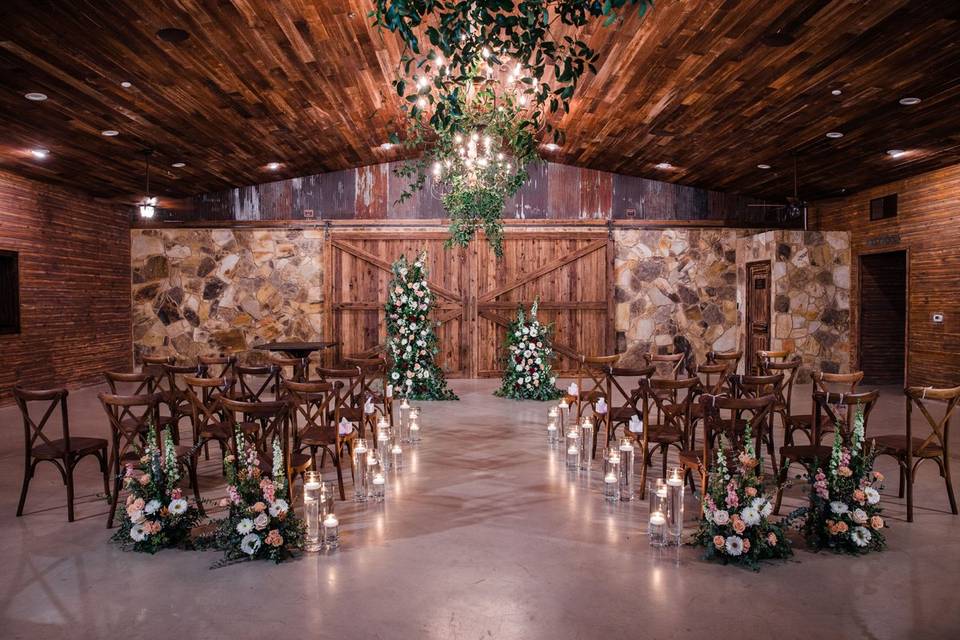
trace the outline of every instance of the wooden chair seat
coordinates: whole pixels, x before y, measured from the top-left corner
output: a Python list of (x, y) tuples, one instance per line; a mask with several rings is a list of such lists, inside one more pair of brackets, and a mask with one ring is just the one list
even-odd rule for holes
[[(75, 456), (80, 456), (90, 454), (100, 450), (106, 450), (108, 446), (108, 441), (102, 438), (82, 437), (70, 437), (69, 453)], [(63, 459), (67, 453), (64, 439), (57, 439), (32, 447), (30, 454), (35, 458), (46, 460)]]
[(631, 406), (622, 406), (618, 407), (612, 407), (610, 410), (610, 416), (613, 422), (617, 423), (622, 422), (628, 423), (633, 416), (638, 414), (637, 410)]
[(230, 425), (225, 422), (212, 422), (205, 425), (199, 432), (199, 439), (204, 440), (229, 440), (231, 436), (230, 431)]
[[(880, 452), (892, 455), (905, 455), (907, 451), (907, 437), (904, 435), (885, 435), (873, 438)], [(924, 438), (916, 437), (912, 437), (912, 456), (916, 458), (935, 458), (940, 457), (943, 453), (943, 449), (939, 446), (932, 443), (928, 443)]]
[(299, 442), (301, 446), (324, 446), (336, 444), (336, 434), (334, 428), (307, 427), (301, 431), (299, 437)]
[(789, 458), (792, 462), (811, 462), (815, 459), (819, 460), (822, 464), (826, 464), (832, 454), (832, 448), (825, 445), (788, 445), (780, 448), (781, 457)]
[(648, 430), (648, 441), (660, 444), (673, 444), (682, 442), (684, 439), (684, 434), (669, 427), (665, 427), (661, 425), (651, 425), (646, 427)]

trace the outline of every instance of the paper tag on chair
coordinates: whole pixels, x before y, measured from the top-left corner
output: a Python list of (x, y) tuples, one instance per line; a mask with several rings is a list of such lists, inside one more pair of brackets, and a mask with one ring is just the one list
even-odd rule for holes
[(568, 387), (567, 391), (568, 395), (575, 397), (579, 397), (579, 388), (576, 382), (572, 382)]
[(364, 405), (364, 414), (369, 415), (375, 413), (375, 408), (374, 403), (372, 397), (368, 397)]
[(628, 428), (631, 432), (636, 433), (642, 433), (643, 429), (643, 423), (641, 419), (637, 415), (633, 415), (630, 420)]
[(353, 432), (353, 427), (352, 423), (345, 418), (341, 418), (339, 425), (339, 435), (348, 435)]
[(386, 397), (391, 398), (393, 397), (393, 385), (389, 383), (386, 387), (386, 391), (385, 393)]
[(599, 414), (603, 414), (607, 413), (608, 408), (604, 397), (600, 397), (598, 401), (596, 402), (595, 407), (595, 413)]

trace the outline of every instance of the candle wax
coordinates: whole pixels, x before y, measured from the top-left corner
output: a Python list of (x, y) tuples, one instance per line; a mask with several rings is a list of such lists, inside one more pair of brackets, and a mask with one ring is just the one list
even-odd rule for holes
[(323, 525), (327, 527), (333, 527), (338, 525), (339, 523), (338, 519), (332, 514), (330, 514), (323, 520)]
[(617, 477), (613, 474), (612, 473), (605, 475), (604, 481), (605, 483), (612, 484), (617, 482), (618, 481)]
[(383, 476), (378, 474), (374, 477), (373, 482), (375, 484), (384, 484), (385, 480)]
[(665, 517), (661, 512), (657, 511), (650, 515), (650, 525), (665, 525), (666, 521)]

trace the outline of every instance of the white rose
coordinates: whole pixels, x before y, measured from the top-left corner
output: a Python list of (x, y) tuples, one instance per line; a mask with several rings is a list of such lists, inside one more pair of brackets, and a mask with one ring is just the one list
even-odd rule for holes
[(262, 512), (253, 520), (255, 527), (259, 530), (263, 530), (269, 525), (270, 519), (267, 513)]
[(714, 510), (712, 517), (714, 522), (719, 525), (724, 525), (728, 523), (730, 518), (728, 512), (724, 510)]

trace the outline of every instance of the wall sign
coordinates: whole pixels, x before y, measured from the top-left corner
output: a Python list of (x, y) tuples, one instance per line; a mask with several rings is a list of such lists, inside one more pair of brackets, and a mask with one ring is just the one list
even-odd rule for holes
[(885, 235), (874, 237), (867, 239), (865, 243), (866, 247), (871, 248), (883, 247), (901, 245), (901, 239), (900, 234), (888, 234)]

